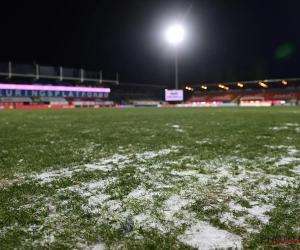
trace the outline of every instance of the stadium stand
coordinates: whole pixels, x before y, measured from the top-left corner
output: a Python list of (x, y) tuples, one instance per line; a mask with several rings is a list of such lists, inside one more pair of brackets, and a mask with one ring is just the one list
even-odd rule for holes
[[(0, 84), (4, 84), (0, 89), (0, 107), (9, 108), (16, 108), (26, 106), (48, 105), (48, 107), (58, 105), (65, 107), (88, 107), (92, 106), (103, 107), (115, 105), (148, 106), (155, 106), (163, 102), (163, 90), (165, 86), (135, 84), (129, 83), (120, 83), (116, 74), (116, 80), (108, 79), (103, 79), (101, 71), (97, 72), (90, 72), (83, 69), (78, 69), (58, 67), (47, 66), (35, 64), (24, 64), (8, 62), (6, 63), (0, 63)], [(8, 84), (15, 84), (19, 86), (23, 85), (34, 86), (34, 85), (53, 86), (84, 87), (89, 87), (91, 91), (82, 92), (78, 91), (68, 92), (32, 90), (29, 91), (13, 89), (7, 89)], [(93, 88), (109, 88), (111, 92), (96, 93)]]
[[(8, 63), (0, 63), (0, 108), (25, 108), (40, 107), (47, 108), (62, 107), (66, 108), (81, 107), (136, 106), (134, 107), (147, 106), (169, 106), (164, 97), (166, 86), (160, 85), (150, 85), (119, 82), (117, 73), (115, 79), (103, 79), (101, 71), (97, 72), (90, 72), (83, 69), (78, 69), (47, 66), (36, 64), (27, 64), (7, 62)], [(186, 106), (217, 106), (221, 105), (226, 106), (260, 106), (283, 105), (299, 105), (300, 95), (300, 78), (294, 78), (292, 79), (282, 79), (260, 80), (239, 82), (217, 83), (204, 85), (182, 86), (184, 90), (184, 101), (180, 104)], [(43, 86), (56, 86), (56, 89), (34, 89)], [(77, 87), (76, 89), (63, 91), (59, 88)], [(85, 88), (85, 91), (79, 91), (79, 87)], [(174, 102), (170, 105), (179, 104), (178, 102)], [(7, 89), (10, 83), (13, 87)], [(22, 89), (19, 88), (23, 85)]]
[[(193, 86), (194, 91), (191, 96), (187, 101), (189, 104), (198, 105), (212, 104), (225, 105), (234, 104), (242, 106), (259, 106), (282, 105), (295, 105), (299, 104), (300, 96), (300, 79), (276, 79), (272, 80), (260, 80), (244, 82), (233, 83), (213, 84), (209, 85)], [(186, 87), (186, 91), (191, 88), (192, 87)]]

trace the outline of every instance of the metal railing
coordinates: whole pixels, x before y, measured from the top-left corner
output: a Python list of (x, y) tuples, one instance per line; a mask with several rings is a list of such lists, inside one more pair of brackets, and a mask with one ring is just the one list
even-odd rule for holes
[(27, 64), (13, 63), (10, 61), (6, 63), (0, 63), (0, 76), (4, 76), (8, 79), (15, 77), (32, 79), (34, 80), (45, 79), (61, 81), (76, 81), (82, 83), (86, 81), (91, 82), (95, 82), (100, 84), (104, 83), (119, 84), (119, 80), (118, 73), (116, 73), (116, 79), (113, 80), (103, 79), (101, 71), (97, 72), (90, 72), (83, 69), (78, 69), (58, 67), (47, 66), (36, 64), (36, 63), (31, 65)]

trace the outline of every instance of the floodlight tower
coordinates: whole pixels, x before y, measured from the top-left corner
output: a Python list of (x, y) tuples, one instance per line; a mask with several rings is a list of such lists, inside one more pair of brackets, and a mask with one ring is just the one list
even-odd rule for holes
[(184, 31), (182, 26), (180, 24), (176, 24), (176, 25), (170, 27), (167, 31), (167, 38), (170, 43), (174, 46), (175, 52), (175, 89), (178, 89), (178, 46), (183, 39), (184, 35)]

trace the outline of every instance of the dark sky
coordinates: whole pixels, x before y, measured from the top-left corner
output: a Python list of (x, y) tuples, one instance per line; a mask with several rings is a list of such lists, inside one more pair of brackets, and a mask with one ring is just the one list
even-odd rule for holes
[[(186, 34), (185, 40), (179, 45), (179, 84), (183, 85), (258, 79), (300, 77), (300, 0), (269, 1), (243, 0), (155, 1), (112, 1), (90, 1), (86, 0), (76, 4), (72, 1), (58, 2), (54, 1), (22, 2), (11, 1), (1, 6), (0, 23), (1, 32), (0, 53), (0, 61), (12, 60), (17, 62), (32, 63), (35, 59), (39, 64), (80, 68), (91, 70), (102, 70), (107, 76), (111, 72), (119, 72), (121, 82), (129, 82), (151, 84), (174, 85), (174, 50), (165, 39), (165, 31), (169, 25), (182, 18), (191, 4), (192, 8), (184, 23)], [(282, 57), (276, 58), (274, 54), (277, 48)], [(286, 44), (286, 49), (280, 50), (279, 46)]]

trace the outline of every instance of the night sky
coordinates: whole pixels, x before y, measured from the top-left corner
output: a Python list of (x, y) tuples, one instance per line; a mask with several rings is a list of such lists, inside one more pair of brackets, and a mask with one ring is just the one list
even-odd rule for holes
[(179, 45), (179, 85), (206, 84), (206, 83), (273, 78), (281, 78), (300, 77), (300, 0), (268, 1), (243, 0), (169, 1), (127, 1), (99, 0), (97, 1), (82, 1), (76, 5), (73, 1), (58, 2), (42, 1), (36, 3), (11, 1), (1, 6), (0, 23), (1, 33), (0, 52), (0, 61), (9, 61), (27, 63), (35, 62), (45, 65), (81, 68), (89, 70), (102, 70), (107, 77), (113, 77), (110, 73), (119, 72), (121, 82), (169, 85), (174, 85), (174, 48), (165, 40), (165, 32), (168, 26), (182, 18), (192, 3), (193, 7), (183, 23), (186, 31), (185, 40)]

